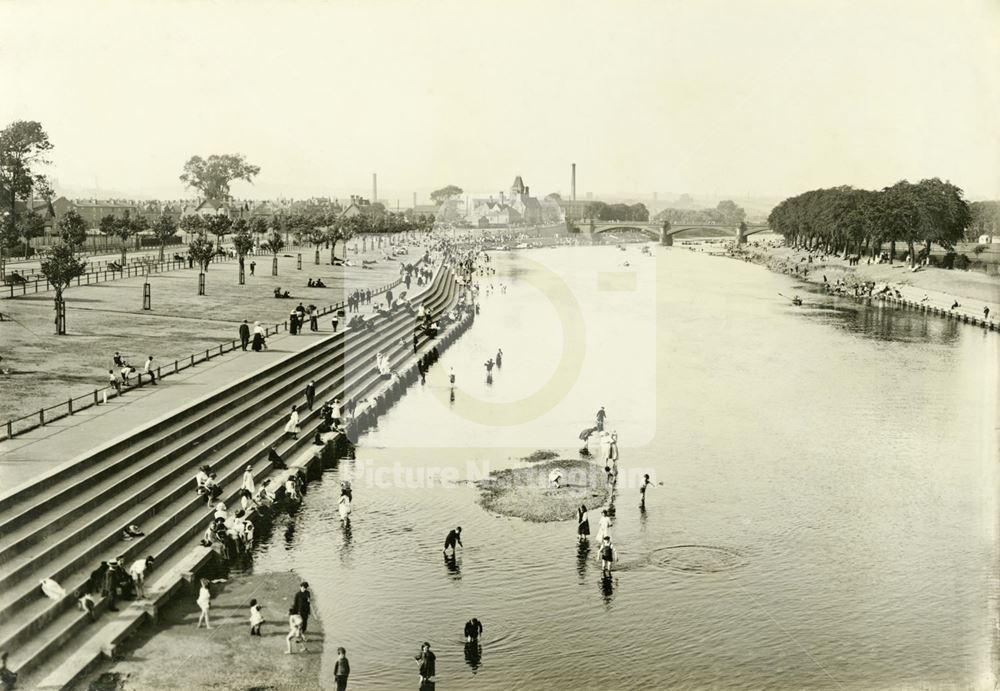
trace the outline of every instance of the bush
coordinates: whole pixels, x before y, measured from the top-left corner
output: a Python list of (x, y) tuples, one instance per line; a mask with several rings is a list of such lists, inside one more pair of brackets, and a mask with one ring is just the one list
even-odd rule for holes
[(968, 257), (964, 254), (959, 254), (955, 259), (953, 263), (953, 268), (961, 270), (967, 270), (971, 262)]
[(975, 255), (979, 255), (983, 253), (986, 249), (986, 246), (982, 244), (977, 244), (973, 250), (973, 251)]

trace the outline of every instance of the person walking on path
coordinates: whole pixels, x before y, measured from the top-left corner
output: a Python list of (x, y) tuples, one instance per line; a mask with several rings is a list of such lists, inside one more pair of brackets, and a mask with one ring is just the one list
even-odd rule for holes
[(266, 343), (266, 336), (263, 327), (261, 327), (259, 322), (255, 322), (253, 332), (253, 336), (252, 347), (253, 351), (258, 352), (267, 348)]
[(495, 360), (497, 368), (502, 368), (502, 357), (503, 359), (502, 349), (498, 348)]
[(197, 603), (201, 611), (198, 622), (197, 628), (201, 627), (202, 621), (204, 621), (206, 629), (211, 629), (209, 618), (209, 613), (211, 598), (211, 593), (209, 587), (208, 579), (201, 578), (200, 583), (200, 588)]
[(150, 379), (152, 385), (157, 385), (155, 370), (153, 363), (153, 356), (149, 355), (144, 367), (144, 371)]
[(986, 305), (983, 310), (984, 317), (984, 321), (989, 319), (990, 308)]
[(433, 683), (433, 678), (436, 673), (436, 655), (431, 651), (431, 647), (428, 642), (424, 642), (421, 647), (421, 651), (415, 658), (418, 663), (418, 671), (420, 679), (420, 683), (422, 687), (426, 684)]
[(301, 630), (303, 634), (307, 632), (308, 622), (311, 612), (311, 594), (308, 583), (304, 581), (301, 582), (299, 591), (295, 594), (293, 606), (293, 611), (301, 617)]
[(610, 574), (613, 562), (617, 560), (617, 555), (614, 546), (612, 545), (610, 536), (604, 536), (600, 551), (600, 556), (602, 564), (602, 572), (605, 574)]
[(347, 657), (345, 647), (337, 647), (337, 657), (334, 668), (334, 676), (336, 687), (336, 691), (345, 691), (347, 687), (348, 679), (350, 672), (350, 665)]
[(109, 369), (109, 382), (110, 388), (115, 389), (119, 396), (122, 394), (122, 388), (121, 383), (118, 378), (113, 369)]
[(239, 327), (239, 336), (241, 343), (241, 347), (242, 351), (246, 351), (250, 340), (250, 329), (246, 319), (242, 323)]
[(606, 414), (604, 406), (601, 406), (596, 414), (595, 418), (595, 422), (598, 432), (603, 431), (606, 418)]
[(313, 409), (315, 397), (315, 384), (314, 380), (310, 380), (305, 388), (305, 394), (307, 406), (309, 410)]
[(334, 313), (334, 315), (331, 320), (333, 333), (336, 333), (337, 331), (338, 326), (339, 322), (339, 317), (337, 313)]
[(310, 331), (314, 332), (318, 331), (318, 310), (314, 305), (310, 305), (308, 309), (309, 320), (310, 324)]
[(588, 513), (586, 505), (581, 505), (578, 510), (578, 539), (582, 542), (589, 539), (590, 531)]
[(296, 309), (292, 309), (289, 314), (288, 322), (289, 326), (288, 330), (290, 335), (298, 335), (299, 326), (298, 313)]
[(296, 406), (292, 405), (291, 412), (284, 428), (285, 433), (290, 434), (293, 439), (297, 439), (299, 432), (299, 414)]
[(294, 607), (289, 610), (289, 632), (286, 638), (286, 654), (292, 654), (291, 644), (294, 639), (302, 644), (302, 652), (308, 652), (302, 618), (298, 613), (297, 614)]
[(447, 533), (443, 551), (447, 555), (450, 548), (452, 555), (455, 555), (456, 551), (456, 545), (465, 547), (464, 546), (461, 540), (461, 534), (462, 528), (459, 526)]
[(251, 599), (249, 616), (250, 622), (250, 635), (253, 636), (261, 637), (261, 627), (265, 620), (262, 613), (262, 606), (258, 603), (256, 599)]
[(249, 265), (250, 271), (250, 276), (254, 276), (255, 274), (256, 261), (252, 260)]

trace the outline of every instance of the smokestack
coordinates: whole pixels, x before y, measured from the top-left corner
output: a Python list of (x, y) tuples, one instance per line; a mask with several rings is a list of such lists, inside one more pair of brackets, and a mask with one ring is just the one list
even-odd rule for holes
[(372, 177), (372, 203), (374, 204), (378, 200), (377, 193), (377, 174), (373, 172)]
[(576, 164), (572, 162), (571, 185), (571, 200), (574, 201), (576, 200)]
[(415, 208), (417, 205), (417, 194), (414, 190), (413, 195), (413, 207)]

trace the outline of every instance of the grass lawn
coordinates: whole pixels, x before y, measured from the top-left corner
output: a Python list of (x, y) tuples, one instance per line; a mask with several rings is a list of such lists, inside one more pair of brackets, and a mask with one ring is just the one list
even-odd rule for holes
[[(279, 276), (271, 277), (271, 256), (257, 257), (256, 276), (250, 277), (248, 258), (246, 285), (238, 285), (238, 264), (233, 261), (210, 266), (206, 276), (206, 296), (197, 296), (198, 270), (190, 269), (150, 275), (152, 311), (142, 311), (142, 276), (88, 286), (72, 287), (66, 291), (67, 336), (54, 336), (53, 292), (0, 301), (4, 321), (0, 322), (0, 366), (7, 373), (0, 375), (0, 423), (105, 386), (114, 351), (121, 351), (132, 365), (140, 369), (150, 353), (161, 366), (238, 338), (238, 326), (243, 319), (270, 324), (286, 321), (289, 312), (301, 301), (321, 308), (340, 301), (355, 288), (378, 288), (399, 278), (399, 260), (385, 260), (381, 250), (350, 256), (360, 266), (336, 267), (327, 264), (315, 265), (311, 247), (303, 250), (303, 269), (296, 269), (296, 250), (279, 257)], [(275, 286), (289, 291), (294, 300), (277, 300), (272, 296)], [(328, 289), (305, 288), (307, 278), (322, 278)], [(415, 263), (423, 251), (413, 247), (401, 260)], [(378, 260), (371, 270), (360, 268), (361, 257)], [(325, 318), (320, 325), (325, 332), (331, 326)]]

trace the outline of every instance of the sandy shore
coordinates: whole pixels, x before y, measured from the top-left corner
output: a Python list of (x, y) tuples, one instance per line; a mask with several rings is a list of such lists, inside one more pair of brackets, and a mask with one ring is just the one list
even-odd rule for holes
[[(525, 467), (490, 472), (490, 477), (476, 483), (481, 491), (479, 503), (486, 510), (508, 516), (518, 517), (535, 522), (563, 521), (575, 518), (577, 509), (583, 503), (591, 510), (606, 505), (610, 494), (603, 468), (592, 462), (575, 459), (552, 459)], [(558, 488), (549, 482), (550, 471), (557, 468), (562, 471), (562, 483)]]
[[(295, 573), (277, 573), (234, 575), (223, 584), (212, 584), (213, 598), (210, 611), (212, 629), (196, 628), (199, 613), (194, 592), (175, 598), (168, 607), (161, 611), (157, 623), (148, 625), (132, 639), (117, 661), (107, 663), (88, 677), (79, 687), (93, 691), (120, 691), (198, 689), (323, 689), (333, 684), (324, 684), (321, 669), (323, 638), (322, 622), (313, 616), (309, 620), (307, 638), (308, 652), (302, 653), (294, 643), (292, 655), (285, 654), (288, 611), (301, 580)], [(249, 602), (252, 597), (262, 604), (265, 618), (261, 637), (249, 637)]]
[(738, 252), (725, 255), (764, 265), (776, 272), (789, 274), (812, 283), (824, 284), (824, 275), (827, 283), (834, 284), (839, 279), (850, 285), (859, 282), (874, 282), (878, 288), (887, 284), (901, 292), (903, 299), (949, 310), (956, 300), (960, 305), (955, 311), (972, 317), (983, 318), (983, 307), (989, 307), (991, 320), (997, 322), (1000, 317), (1000, 278), (975, 271), (952, 270), (924, 267), (914, 272), (904, 262), (898, 261), (892, 264), (868, 264), (864, 262), (856, 266), (849, 266), (847, 260), (834, 256), (821, 257), (814, 252), (812, 264), (808, 262), (809, 252), (764, 242), (750, 244)]

